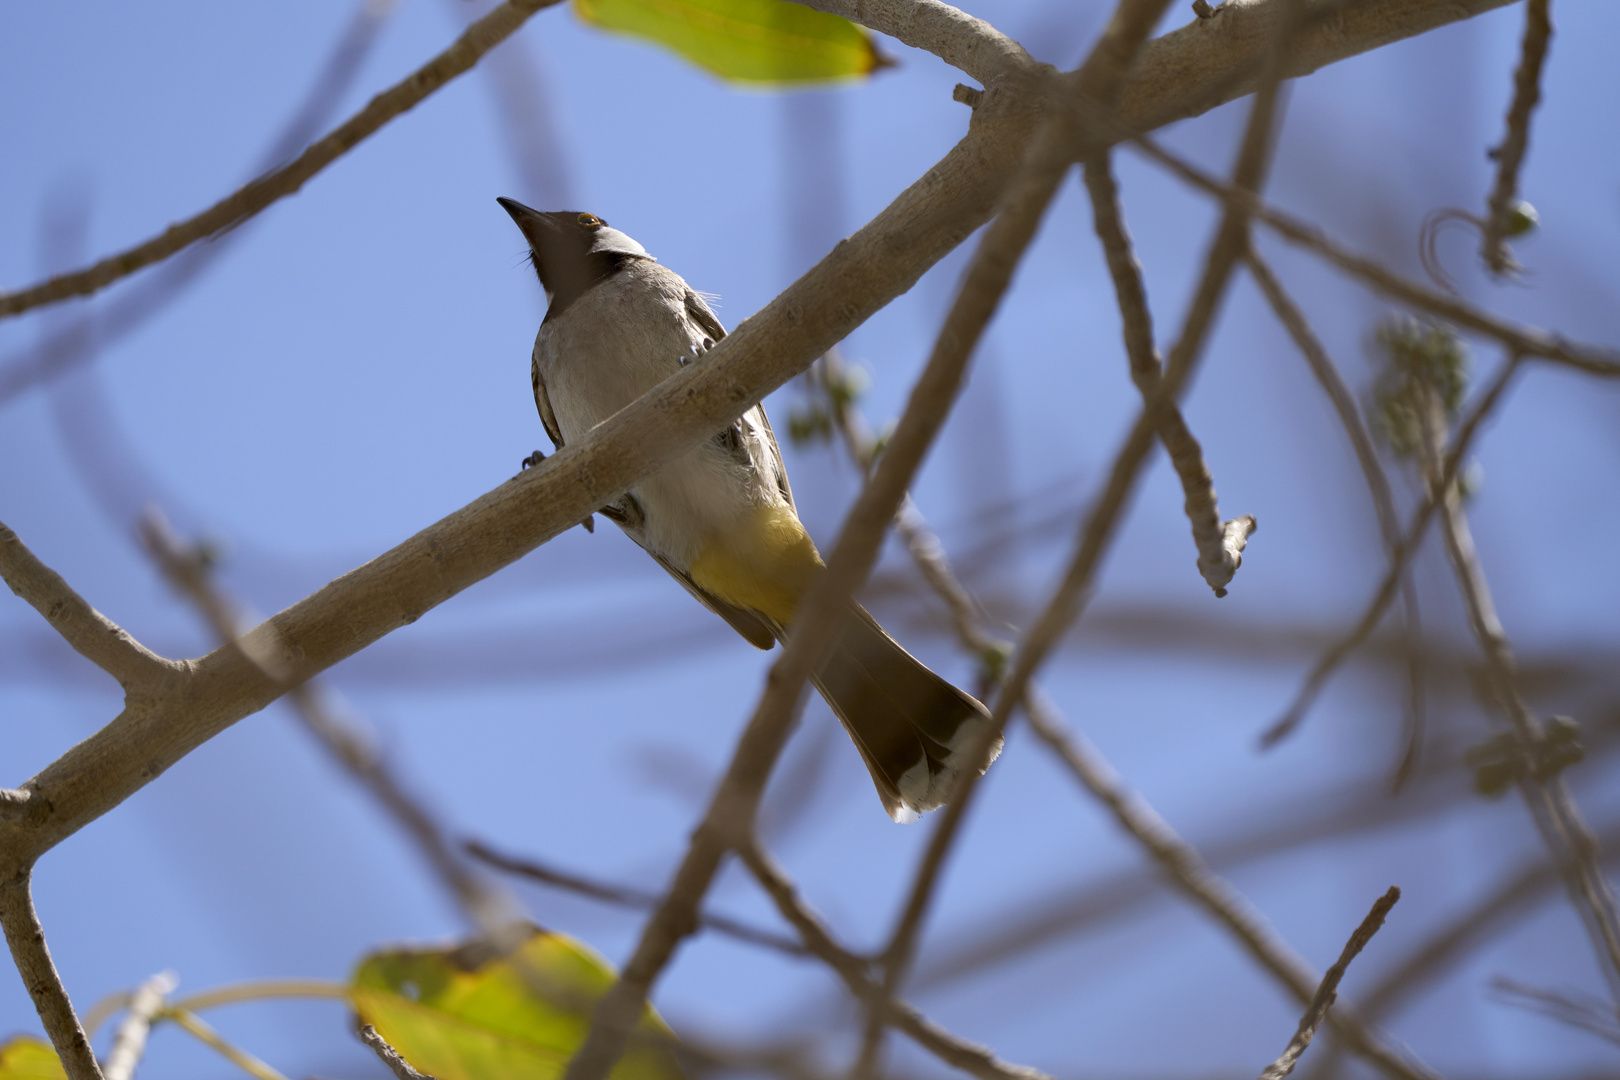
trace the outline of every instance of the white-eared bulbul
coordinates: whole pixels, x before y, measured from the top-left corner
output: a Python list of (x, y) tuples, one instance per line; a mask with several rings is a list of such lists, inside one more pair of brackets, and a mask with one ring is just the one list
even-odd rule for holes
[[(724, 337), (726, 332), (701, 296), (630, 237), (587, 212), (539, 212), (505, 197), (498, 200), (523, 232), (549, 305), (532, 352), (533, 392), (544, 427), (557, 448), (578, 439)], [(778, 446), (762, 405), (755, 405), (729, 427), (633, 486), (614, 508), (603, 510), (689, 591), (757, 648), (768, 649), (789, 630), (799, 601), (824, 565), (798, 517)], [(981, 703), (931, 672), (896, 643), (860, 605), (851, 601), (813, 675), (813, 682), (844, 725), (869, 769), (885, 809), (898, 822), (948, 802), (966, 775), (982, 773), (1001, 750), (999, 736), (986, 743), (990, 718)]]

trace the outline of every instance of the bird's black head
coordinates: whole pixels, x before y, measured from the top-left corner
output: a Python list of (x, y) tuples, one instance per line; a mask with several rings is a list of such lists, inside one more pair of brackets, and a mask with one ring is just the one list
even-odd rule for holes
[(640, 244), (593, 215), (574, 211), (538, 212), (510, 198), (496, 199), (522, 231), (531, 248), (531, 259), (548, 298), (547, 320), (557, 315), (592, 286), (615, 272), (631, 260), (651, 258)]

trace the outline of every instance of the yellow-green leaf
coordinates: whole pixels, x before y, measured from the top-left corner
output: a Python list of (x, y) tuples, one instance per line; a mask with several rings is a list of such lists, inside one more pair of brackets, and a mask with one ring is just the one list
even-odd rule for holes
[(774, 84), (815, 82), (863, 77), (890, 62), (878, 52), (869, 34), (846, 19), (783, 0), (574, 0), (574, 10), (587, 23), (660, 43), (715, 74), (737, 81)]
[[(563, 935), (536, 930), (505, 957), (483, 943), (455, 948), (385, 950), (364, 957), (351, 979), (350, 995), (362, 1023), (369, 1023), (417, 1069), (443, 1080), (546, 1080), (560, 1075), (586, 1036), (594, 1004), (612, 984), (616, 974), (602, 958), (578, 942)], [(681, 1080), (682, 1074), (670, 1048), (675, 1037), (649, 1007), (638, 1029), (639, 1043), (628, 1052), (612, 1074), (613, 1080)]]
[(34, 1037), (21, 1035), (13, 1037), (0, 1045), (0, 1080), (66, 1080), (65, 1071), (53, 1047), (48, 1043)]

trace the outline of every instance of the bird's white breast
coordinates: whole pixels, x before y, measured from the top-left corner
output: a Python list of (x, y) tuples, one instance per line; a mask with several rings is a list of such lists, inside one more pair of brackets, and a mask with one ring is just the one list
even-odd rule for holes
[[(655, 263), (637, 261), (590, 288), (558, 316), (542, 324), (533, 358), (565, 445), (579, 441), (591, 429), (657, 385), (702, 350), (704, 334), (685, 310), (686, 285), (679, 276)], [(711, 440), (684, 454), (632, 488), (646, 518), (646, 544), (683, 571), (690, 565), (705, 537), (732, 526), (745, 510), (783, 500), (775, 485), (775, 470), (781, 468), (772, 449), (769, 463), (759, 460), (766, 447), (748, 447), (759, 468), (744, 467), (731, 453)], [(764, 438), (762, 414), (751, 426), (756, 440)]]

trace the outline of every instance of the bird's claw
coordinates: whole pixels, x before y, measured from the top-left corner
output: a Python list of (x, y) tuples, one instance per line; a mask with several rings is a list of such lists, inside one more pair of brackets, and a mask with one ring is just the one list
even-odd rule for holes
[(682, 355), (677, 358), (679, 365), (685, 366), (700, 358), (708, 352), (714, 345), (713, 339), (707, 336), (702, 339), (700, 344), (694, 345), (691, 355)]

